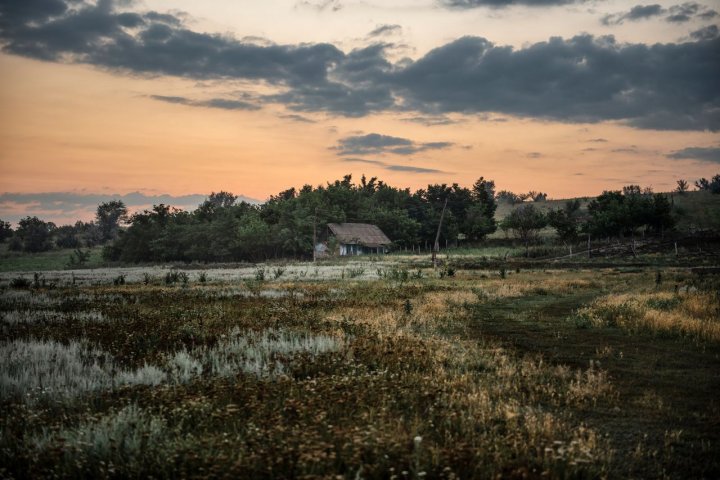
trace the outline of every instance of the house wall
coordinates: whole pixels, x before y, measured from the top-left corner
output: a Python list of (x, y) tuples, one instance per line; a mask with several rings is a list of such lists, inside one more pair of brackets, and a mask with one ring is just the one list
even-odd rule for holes
[(384, 248), (375, 248), (365, 247), (361, 245), (353, 244), (340, 244), (340, 256), (350, 256), (368, 254), (376, 254), (385, 253)]

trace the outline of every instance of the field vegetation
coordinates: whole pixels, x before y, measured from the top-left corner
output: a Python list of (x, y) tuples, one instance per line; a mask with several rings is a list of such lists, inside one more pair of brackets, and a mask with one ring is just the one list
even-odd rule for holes
[(95, 270), (80, 279), (64, 272), (46, 272), (20, 283), (12, 273), (0, 276), (0, 476), (20, 478), (234, 477), (245, 478), (610, 478), (627, 477), (716, 478), (720, 473), (720, 407), (715, 396), (720, 388), (719, 285), (712, 275), (701, 277), (684, 268), (647, 269), (637, 268), (530, 269), (430, 267), (389, 258), (383, 262), (313, 266), (306, 264), (186, 271), (164, 268)]

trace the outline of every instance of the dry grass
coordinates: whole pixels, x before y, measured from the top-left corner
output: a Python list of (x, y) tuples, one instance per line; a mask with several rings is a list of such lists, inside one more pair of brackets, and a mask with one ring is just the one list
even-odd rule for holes
[(651, 332), (660, 335), (683, 336), (702, 341), (720, 342), (720, 298), (716, 293), (702, 292), (680, 293), (658, 292), (656, 293), (635, 293), (604, 296), (588, 306), (578, 310), (575, 316), (576, 321), (586, 322), (595, 327), (617, 326), (631, 332), (640, 331)]
[[(227, 475), (240, 478), (529, 478), (612, 477), (615, 447), (610, 439), (584, 421), (584, 415), (623, 407), (616, 384), (600, 364), (585, 357), (570, 365), (536, 353), (523, 352), (504, 342), (478, 335), (473, 323), (485, 321), (482, 308), (567, 298), (603, 288), (608, 280), (593, 272), (509, 272), (508, 277), (459, 274), (453, 278), (333, 280), (293, 281), (289, 270), (279, 280), (252, 289), (244, 282), (218, 280), (185, 288), (152, 284), (62, 288), (51, 291), (3, 292), (0, 301), (7, 356), (2, 369), (18, 379), (12, 393), (0, 401), (0, 464), (9, 465), (0, 476), (29, 477), (209, 477)], [(669, 295), (632, 293), (617, 300), (639, 311), (651, 304), (659, 312), (681, 314), (712, 324), (707, 298), (696, 294)], [(56, 387), (75, 391), (60, 403), (27, 402), (26, 394), (47, 387), (51, 375), (62, 380)], [(590, 315), (615, 306), (615, 296), (605, 297), (582, 311)], [(608, 345), (595, 351), (604, 363), (622, 354)], [(634, 401), (657, 405), (662, 399), (649, 397)], [(53, 354), (66, 368), (52, 364)], [(654, 461), (645, 450), (637, 455)]]

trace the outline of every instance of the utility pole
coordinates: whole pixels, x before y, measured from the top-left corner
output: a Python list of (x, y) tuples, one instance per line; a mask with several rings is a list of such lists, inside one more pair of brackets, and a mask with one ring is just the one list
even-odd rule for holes
[(444, 218), (445, 211), (447, 206), (448, 198), (446, 197), (440, 219), (436, 235), (432, 253), (432, 258), (433, 268), (437, 268), (437, 254), (439, 251), (440, 246), (439, 245), (439, 239), (442, 226)]
[(313, 223), (313, 243), (312, 247), (313, 251), (313, 261), (315, 264), (316, 260), (316, 256), (317, 234), (317, 207), (316, 207), (314, 212)]

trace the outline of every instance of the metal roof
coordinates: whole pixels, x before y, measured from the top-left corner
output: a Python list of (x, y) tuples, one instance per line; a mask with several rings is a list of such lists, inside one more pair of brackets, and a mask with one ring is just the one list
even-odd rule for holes
[(392, 244), (391, 240), (375, 225), (358, 223), (329, 223), (328, 227), (340, 242), (346, 244), (357, 244), (369, 247), (378, 247)]

